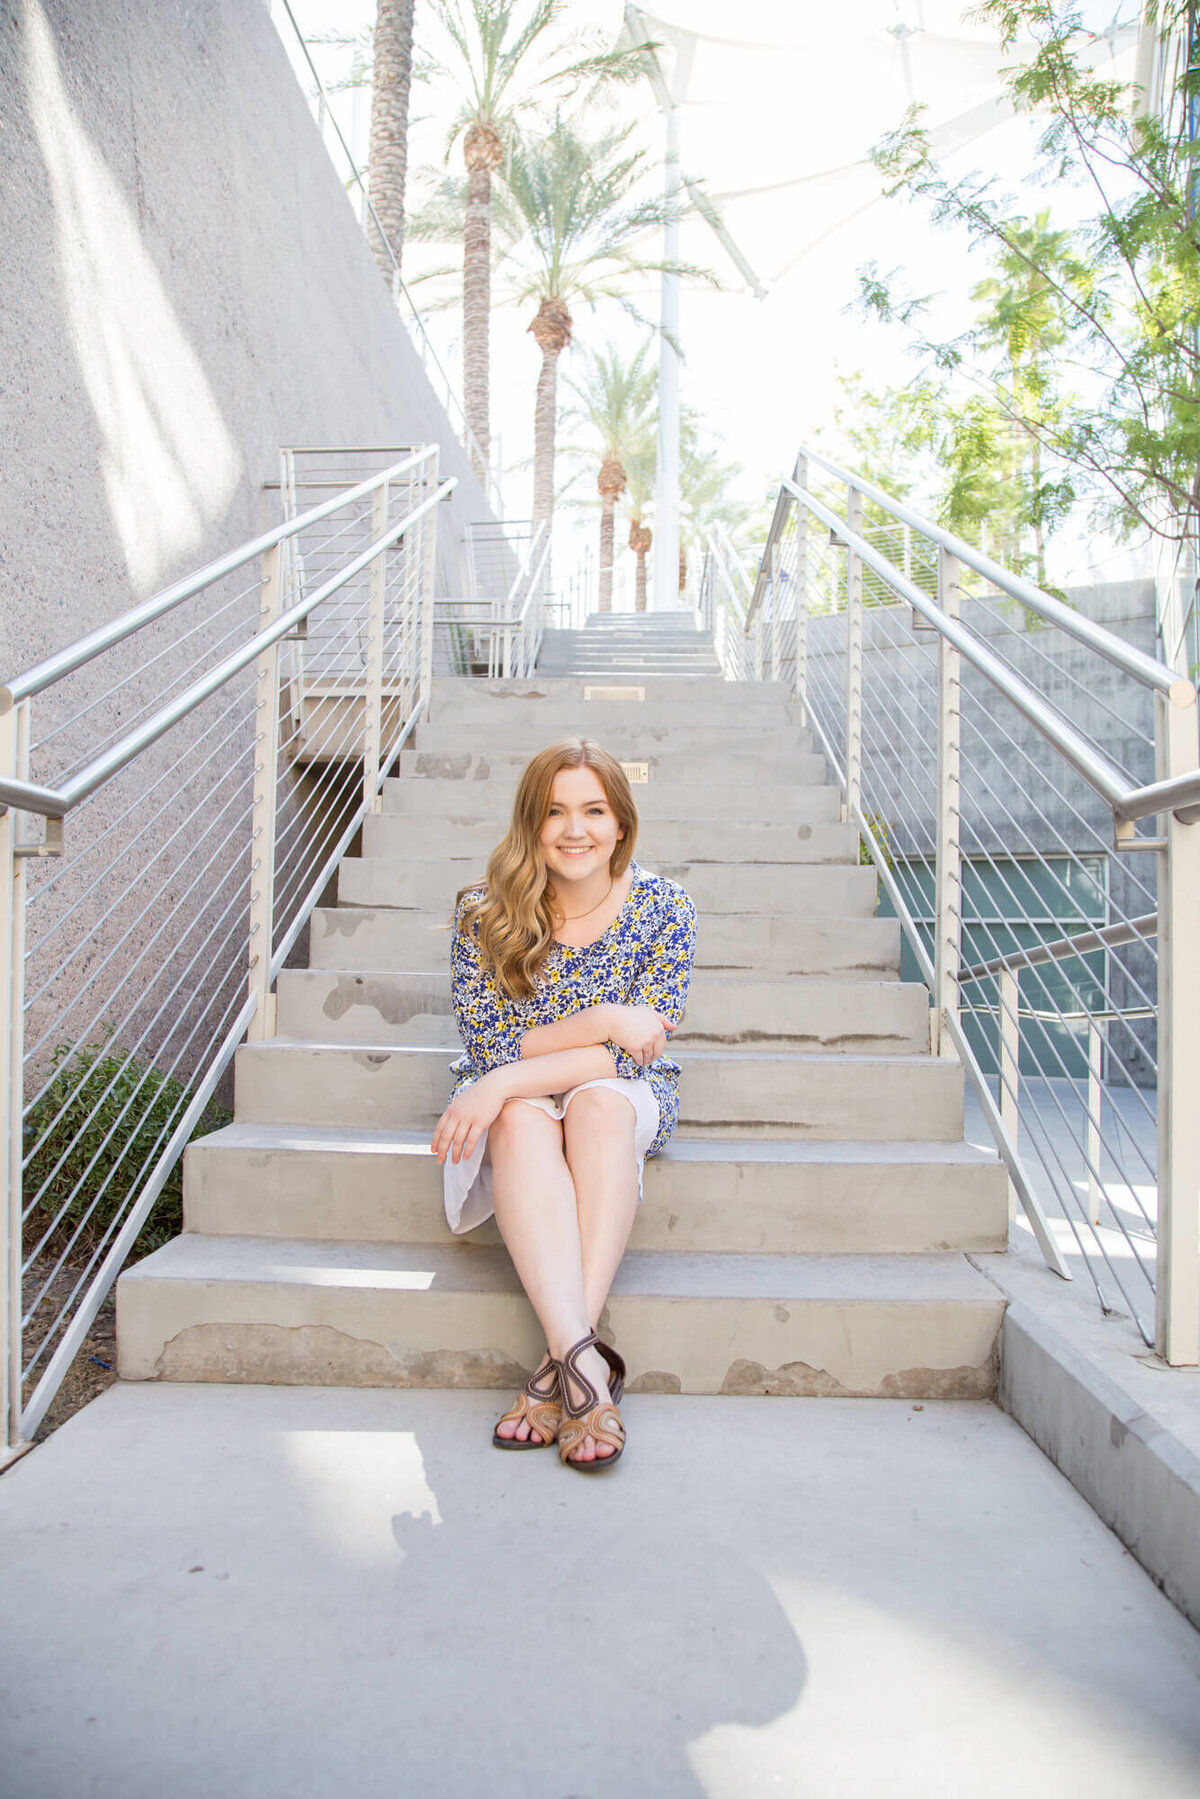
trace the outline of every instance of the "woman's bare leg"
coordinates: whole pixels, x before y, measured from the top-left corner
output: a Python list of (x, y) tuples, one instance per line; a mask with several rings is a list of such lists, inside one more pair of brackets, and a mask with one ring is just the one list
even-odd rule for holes
[[(507, 1103), (489, 1129), (488, 1141), (493, 1177), (493, 1197), (498, 1227), (525, 1291), (545, 1333), (550, 1354), (557, 1359), (591, 1330), (584, 1293), (579, 1227), (574, 1183), (564, 1158), (562, 1126), (541, 1109), (513, 1099)], [(528, 1424), (503, 1426), (500, 1434), (524, 1440), (531, 1434)]]
[(589, 1088), (573, 1097), (563, 1121), (565, 1158), (574, 1180), (580, 1238), (585, 1300), (590, 1320), (598, 1321), (627, 1244), (637, 1210), (638, 1184), (635, 1143), (636, 1112), (624, 1095), (607, 1088)]
[[(598, 1322), (629, 1239), (639, 1199), (635, 1144), (636, 1112), (622, 1094), (606, 1088), (586, 1088), (570, 1101), (563, 1122), (565, 1160), (574, 1179), (585, 1305), (590, 1326)], [(583, 1368), (601, 1393), (606, 1392), (609, 1370), (594, 1349)], [(608, 1453), (602, 1445), (599, 1451), (588, 1436), (576, 1459), (590, 1460)]]

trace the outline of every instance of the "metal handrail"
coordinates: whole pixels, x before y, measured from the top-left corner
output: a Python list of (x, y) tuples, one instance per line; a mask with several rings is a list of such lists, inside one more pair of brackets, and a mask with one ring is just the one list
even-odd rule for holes
[[(840, 515), (811, 492), (803, 449), (790, 481), (781, 481), (733, 678), (786, 679), (842, 794), (842, 817), (856, 825), (930, 995), (930, 1050), (961, 1062), (1047, 1264), (1070, 1279), (1068, 1232), (1106, 1312), (1126, 1306), (1148, 1345), (1174, 1366), (1200, 1359), (1197, 1235), (1200, 1124), (1185, 1101), (1200, 1062), (1200, 937), (1194, 921), (1200, 878), (1200, 752), (1194, 684), (999, 569), (996, 585), (1069, 635), (1036, 665), (1089, 692), (1070, 672), (1079, 645), (1117, 664), (1127, 707), (1104, 715), (1134, 732), (1138, 762), (1122, 768), (1095, 729), (1066, 715), (1055, 689), (1006, 660), (960, 618), (963, 566), (991, 574), (995, 566), (946, 532), (927, 531), (938, 568), (911, 580), (878, 548), (882, 534), (864, 525), (865, 500), (877, 496), (907, 533), (929, 523), (821, 456), (819, 463), (847, 481), (848, 499)], [(965, 903), (973, 866), (994, 891), (1002, 917), (975, 916)], [(730, 617), (724, 573), (712, 542), (705, 575)], [(1006, 924), (1037, 924), (1046, 941), (1014, 950)], [(1152, 864), (1124, 861), (1115, 892), (1107, 880), (1110, 855), (1154, 851)], [(1028, 1053), (1047, 1089), (1021, 1097)], [(1161, 835), (1135, 836), (1132, 820), (1158, 813)], [(1115, 834), (1107, 841), (1092, 795), (1111, 807)], [(1129, 705), (1142, 717), (1153, 701), (1152, 733), (1125, 719)], [(1043, 891), (1056, 896), (1057, 919), (1039, 920)], [(1122, 1194), (1147, 1227), (1133, 1227)], [(1102, 952), (1103, 971), (1080, 959)]]
[[(1186, 823), (1200, 814), (1200, 772), (1139, 788), (1130, 787), (1121, 771), (1036, 692), (1035, 688), (976, 638), (969, 628), (949, 618), (943, 609), (832, 510), (794, 482), (785, 480), (780, 488), (819, 518), (866, 565), (872, 568), (974, 666), (1041, 733), (1112, 808), (1118, 818), (1133, 820), (1169, 810)], [(1195, 706), (1197, 693), (1191, 682), (1162, 666), (1161, 672), (1170, 676), (1170, 685), (1158, 684), (1169, 703), (1180, 707)]]
[[(50, 789), (17, 780), (0, 778), (0, 804), (52, 818), (61, 818), (90, 795), (261, 654), (290, 633), (303, 618), (366, 567), (456, 486), (456, 478), (451, 477), (433, 494), (373, 542), (336, 575), (203, 676), (164, 707), (90, 763), (60, 789)], [(331, 503), (291, 522), (293, 526), (322, 517), (337, 503)], [(282, 539), (278, 532), (264, 541), (267, 549)], [(377, 486), (377, 480), (363, 486)]]
[[(806, 446), (801, 449), (799, 460), (810, 459), (849, 488), (875, 503), (994, 584), (997, 588), (1081, 642), (1147, 686), (1170, 695), (1182, 678), (1174, 669), (1143, 652), (1014, 573), (994, 562), (991, 558), (868, 481)], [(762, 600), (769, 576), (770, 534), (757, 577), (748, 625)]]
[[(0, 900), (0, 929), (8, 954), (0, 1048), (6, 1151), (0, 1158), (0, 1467), (32, 1437), (243, 1037), (261, 1041), (276, 1035), (275, 979), (421, 716), (427, 716), (434, 672), (433, 609), (438, 507), (457, 483), (438, 480), (438, 448), (389, 448), (387, 467), (232, 552), (65, 652), (0, 691)], [(208, 610), (210, 669), (192, 678), (202, 659), (177, 668), (178, 694), (158, 670), (146, 714), (69, 778), (44, 786), (29, 780), (30, 759), (62, 734), (50, 695), (50, 732), (34, 735), (37, 694), (164, 613), (259, 556), (262, 565), (237, 596), (245, 639), (230, 653), (225, 597)], [(109, 717), (121, 718), (120, 694), (142, 695), (143, 666), (134, 642), (126, 647), (106, 696)], [(335, 572), (301, 599), (289, 539)], [(305, 658), (342, 668), (350, 651), (359, 675), (352, 686), (304, 682)], [(65, 842), (61, 818), (101, 789), (119, 794), (114, 808), (81, 816)], [(48, 821), (45, 844), (17, 841), (20, 812), (41, 813)], [(127, 779), (142, 751), (154, 765), (148, 782)], [(75, 1283), (65, 1297), (53, 1284), (64, 1265)], [(101, 1151), (83, 1137), (95, 1125)], [(57, 934), (74, 913), (71, 939)], [(27, 857), (61, 856), (56, 867)], [(111, 1167), (96, 1162), (111, 1147)]]
[(35, 695), (202, 591), (206, 587), (247, 564), (290, 537), (391, 481), (429, 457), (428, 449), (419, 449), (410, 456), (323, 503), (253, 539), (198, 570), (18, 676), (0, 690), (0, 705), (13, 703)]
[(1157, 934), (1159, 915), (1155, 912), (1109, 926), (1013, 951), (1010, 955), (994, 958), (958, 972), (958, 983), (988, 978), (1012, 968), (1033, 967), (1105, 949), (1146, 941)]

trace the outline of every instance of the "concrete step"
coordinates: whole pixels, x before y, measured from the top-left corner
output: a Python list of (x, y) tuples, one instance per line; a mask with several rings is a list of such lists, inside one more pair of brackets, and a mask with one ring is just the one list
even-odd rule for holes
[[(685, 1018), (671, 1041), (678, 1046), (824, 1051), (879, 1055), (927, 1054), (929, 1048), (928, 993), (920, 984), (755, 979), (699, 973), (693, 978)], [(277, 983), (277, 1025), (280, 1036), (299, 1041), (456, 1045), (458, 1040), (451, 1010), (448, 973), (375, 971), (345, 972), (311, 969), (282, 971)]]
[[(682, 681), (652, 676), (645, 681), (646, 705), (681, 710), (702, 708), (706, 713), (711, 705), (735, 704), (753, 716), (760, 711), (774, 713), (794, 700), (787, 682), (733, 682), (718, 678), (694, 677)], [(549, 677), (540, 670), (534, 676), (506, 681), (458, 677), (437, 677), (432, 684), (432, 704), (436, 714), (445, 706), (464, 704), (473, 707), (494, 702), (502, 707), (527, 700), (542, 700), (559, 705), (583, 701), (585, 681), (574, 676)]]
[(546, 666), (546, 674), (601, 681), (613, 679), (641, 680), (655, 676), (685, 679), (690, 675), (705, 682), (718, 676), (721, 670), (715, 660), (697, 665), (682, 658), (667, 658), (651, 663), (639, 658), (604, 661), (590, 658), (555, 661)]
[[(119, 1290), (119, 1368), (126, 1380), (232, 1381), (288, 1384), (514, 1388), (542, 1347), (533, 1315), (503, 1250), (462, 1244), (384, 1245), (185, 1234), (125, 1272)], [(928, 1398), (989, 1396), (995, 1391), (996, 1345), (1005, 1305), (996, 1287), (963, 1257), (903, 1258), (687, 1255), (642, 1251), (627, 1254), (618, 1272), (605, 1319), (629, 1366), (629, 1391)]]
[[(701, 913), (745, 913), (757, 910), (826, 918), (868, 918), (874, 914), (877, 882), (874, 870), (847, 863), (810, 866), (801, 863), (721, 864), (661, 862), (654, 865), (655, 871), (683, 885)], [(470, 858), (445, 858), (406, 862), (346, 858), (338, 872), (338, 905), (452, 912), (456, 892), (483, 879), (486, 855)]]
[[(766, 975), (829, 976), (858, 981), (895, 980), (899, 971), (900, 927), (897, 920), (869, 917), (844, 919), (752, 914), (701, 915), (697, 935), (696, 968), (727, 972), (742, 970)], [(310, 963), (314, 968), (353, 971), (432, 971), (447, 967), (450, 941), (448, 904), (444, 909), (407, 912), (350, 907), (316, 909), (310, 925)]]
[[(811, 732), (793, 722), (732, 724), (719, 720), (710, 722), (693, 714), (693, 723), (686, 725), (663, 724), (649, 715), (639, 721), (611, 726), (600, 735), (605, 748), (622, 760), (642, 760), (665, 751), (679, 757), (694, 753), (709, 756), (738, 755), (799, 755), (812, 753)], [(451, 754), (465, 750), (478, 752), (523, 751), (529, 756), (562, 736), (580, 734), (578, 718), (562, 728), (518, 715), (504, 721), (503, 728), (491, 721), (418, 725), (411, 741), (416, 752)]]
[[(661, 753), (652, 750), (626, 759), (647, 763), (648, 784), (667, 783), (671, 784), (736, 785), (749, 795), (759, 787), (825, 784), (827, 769), (824, 757), (815, 753), (676, 753), (670, 749)], [(404, 779), (415, 777), (472, 781), (495, 780), (510, 785), (514, 784), (534, 751), (508, 748), (483, 750), (462, 749), (448, 752), (404, 750), (400, 753), (398, 773)], [(769, 814), (770, 796), (760, 802), (760, 810)], [(545, 747), (539, 742), (532, 749)]]
[[(763, 1138), (800, 1137), (823, 1140), (949, 1141), (962, 1137), (963, 1079), (959, 1064), (927, 1056), (877, 1057), (831, 1053), (796, 1054), (680, 1049), (677, 1056), (683, 1068), (679, 1130), (688, 1135), (738, 1137), (751, 1128)], [(236, 1121), (430, 1130), (446, 1105), (455, 1050), (435, 1046), (276, 1040), (242, 1046), (236, 1056), (235, 1111)]]
[[(964, 1144), (761, 1141), (677, 1138), (645, 1166), (644, 1195), (630, 1240), (634, 1249), (688, 1252), (885, 1254), (1004, 1250), (1008, 1229), (1007, 1174), (994, 1156)], [(420, 1243), (450, 1241), (442, 1204), (442, 1171), (430, 1152), (427, 1133), (234, 1123), (188, 1147), (184, 1168), (185, 1228), (199, 1234)], [(499, 1244), (494, 1220), (471, 1233), (471, 1244)]]
[[(837, 823), (754, 823), (707, 818), (703, 814), (689, 819), (646, 820), (637, 836), (637, 856), (643, 862), (739, 863), (858, 864), (859, 831), (857, 825)], [(504, 828), (495, 818), (474, 814), (472, 786), (461, 783), (454, 813), (448, 816), (428, 816), (412, 819), (393, 814), (369, 815), (363, 824), (362, 858), (388, 861), (413, 858), (471, 857), (485, 862)]]
[[(466, 816), (492, 819), (501, 830), (511, 815), (515, 784), (494, 779), (467, 782), (428, 777), (387, 780), (383, 793), (383, 812), (408, 818)], [(763, 809), (756, 794), (738, 786), (654, 781), (635, 785), (634, 796), (641, 821), (705, 818), (748, 822)], [(771, 787), (768, 812), (774, 824), (831, 823), (839, 819), (840, 796), (831, 786), (796, 785)]]
[[(804, 730), (798, 708), (774, 700), (769, 707), (750, 705), (735, 694), (717, 694), (700, 704), (696, 699), (669, 704), (653, 697), (649, 684), (609, 683), (602, 687), (590, 683), (591, 692), (620, 692), (627, 686), (649, 697), (625, 701), (531, 699), (515, 701), (458, 699), (432, 703), (430, 726), (440, 731), (487, 728), (494, 743), (506, 743), (513, 728), (540, 730), (547, 742), (558, 736), (586, 734), (600, 739), (610, 733), (640, 731), (647, 726), (687, 729), (701, 722), (707, 727), (737, 730), (787, 731)], [(810, 733), (805, 746), (811, 748)]]

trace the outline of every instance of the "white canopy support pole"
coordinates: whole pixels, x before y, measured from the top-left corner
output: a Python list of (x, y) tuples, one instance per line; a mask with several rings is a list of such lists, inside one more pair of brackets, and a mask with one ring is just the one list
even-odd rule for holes
[[(680, 536), (680, 360), (678, 351), (680, 323), (680, 276), (665, 267), (661, 276), (657, 457), (655, 502), (652, 610), (674, 610), (678, 603)], [(663, 240), (663, 263), (679, 263), (680, 156), (678, 107), (666, 95), (665, 218)]]

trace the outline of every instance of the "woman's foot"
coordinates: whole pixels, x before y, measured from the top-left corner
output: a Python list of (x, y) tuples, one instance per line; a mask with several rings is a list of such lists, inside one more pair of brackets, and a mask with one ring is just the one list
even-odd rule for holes
[(525, 1444), (534, 1447), (548, 1446), (555, 1440), (557, 1429), (554, 1415), (561, 1417), (557, 1372), (554, 1362), (547, 1351), (537, 1369), (526, 1384), (510, 1409), (498, 1422), (494, 1429), (493, 1440)]
[[(609, 1398), (613, 1369), (593, 1345), (574, 1357), (574, 1367), (591, 1385), (598, 1400)], [(603, 1462), (610, 1459), (619, 1452), (608, 1442), (598, 1442), (589, 1434), (585, 1434), (564, 1459), (581, 1463)], [(563, 1369), (563, 1404), (578, 1411), (586, 1404), (590, 1405), (595, 1403), (576, 1376), (571, 1367)]]

